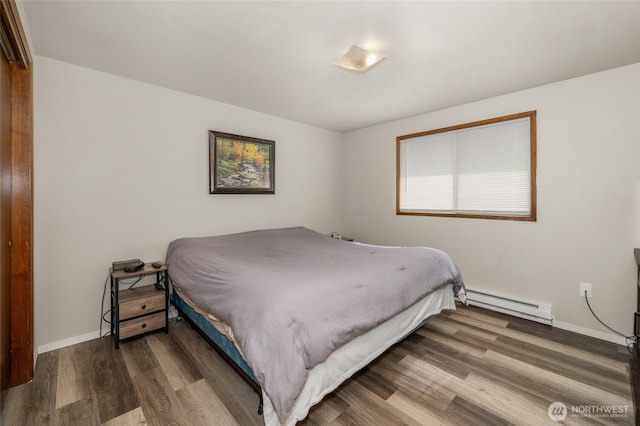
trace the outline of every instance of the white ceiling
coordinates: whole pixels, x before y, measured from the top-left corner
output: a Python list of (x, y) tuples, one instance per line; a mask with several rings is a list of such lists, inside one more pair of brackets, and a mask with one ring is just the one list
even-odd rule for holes
[[(22, 4), (34, 54), (55, 59), (337, 131), (347, 131), (633, 63), (640, 62), (640, 2), (523, 2), (399, 2), (340, 1), (232, 2), (204, 1), (26, 1)], [(364, 74), (341, 69), (332, 64), (354, 43), (386, 53), (389, 57)]]

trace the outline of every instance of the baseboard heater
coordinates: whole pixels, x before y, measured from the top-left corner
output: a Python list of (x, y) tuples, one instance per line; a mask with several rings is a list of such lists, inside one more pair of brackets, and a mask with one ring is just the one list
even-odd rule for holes
[(519, 301), (514, 299), (482, 292), (470, 290), (466, 290), (467, 303), (472, 306), (476, 306), (491, 310), (522, 318), (549, 325), (552, 325), (553, 319), (552, 309), (550, 305), (546, 305), (528, 302)]

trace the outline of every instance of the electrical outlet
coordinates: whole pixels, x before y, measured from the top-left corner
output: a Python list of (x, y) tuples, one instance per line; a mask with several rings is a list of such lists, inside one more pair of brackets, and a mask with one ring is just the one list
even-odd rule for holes
[(592, 284), (588, 283), (581, 282), (580, 285), (580, 297), (584, 297), (585, 295), (585, 290), (587, 293), (587, 298), (592, 298)]

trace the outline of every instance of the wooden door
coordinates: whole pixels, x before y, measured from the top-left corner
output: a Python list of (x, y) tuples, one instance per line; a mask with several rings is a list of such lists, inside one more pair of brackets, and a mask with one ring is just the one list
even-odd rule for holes
[(1, 0), (0, 5), (0, 114), (0, 383), (2, 390), (29, 381), (33, 375), (33, 211), (32, 158), (33, 151), (32, 110), (33, 106), (31, 58), (14, 0)]
[(11, 256), (9, 244), (11, 233), (11, 131), (11, 72), (9, 62), (3, 57), (0, 61), (0, 383), (2, 389), (6, 389), (9, 383), (10, 373), (10, 300)]

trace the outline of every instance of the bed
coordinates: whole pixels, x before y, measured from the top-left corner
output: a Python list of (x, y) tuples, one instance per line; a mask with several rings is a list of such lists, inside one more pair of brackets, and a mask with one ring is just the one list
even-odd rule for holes
[(219, 236), (177, 239), (169, 245), (167, 255), (168, 273), (173, 285), (172, 302), (183, 316), (195, 325), (257, 389), (261, 396), (265, 424), (269, 426), (292, 425), (306, 417), (310, 408), (352, 375), (443, 309), (455, 309), (454, 295), (463, 296), (464, 288), (460, 273), (447, 254), (439, 250), (422, 247), (409, 248), (374, 246), (337, 240), (303, 227), (253, 231)]

